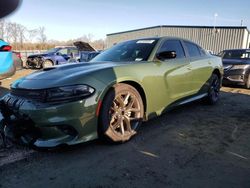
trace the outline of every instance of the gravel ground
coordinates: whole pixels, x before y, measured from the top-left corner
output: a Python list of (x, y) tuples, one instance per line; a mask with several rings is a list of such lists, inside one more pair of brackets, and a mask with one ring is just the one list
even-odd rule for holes
[[(138, 135), (133, 139), (125, 144), (115, 145), (104, 144), (99, 141), (95, 141), (70, 147), (62, 148), (50, 151), (36, 151), (26, 148), (14, 146), (12, 148), (0, 150), (0, 187), (112, 187), (228, 187), (250, 187), (250, 90), (239, 88), (235, 88), (223, 87), (220, 100), (217, 105), (211, 106), (205, 105), (199, 101), (180, 107), (152, 120), (144, 123)], [(30, 70), (21, 70), (10, 80), (4, 80), (0, 89), (1, 93), (8, 91), (9, 83), (21, 76), (31, 72)]]

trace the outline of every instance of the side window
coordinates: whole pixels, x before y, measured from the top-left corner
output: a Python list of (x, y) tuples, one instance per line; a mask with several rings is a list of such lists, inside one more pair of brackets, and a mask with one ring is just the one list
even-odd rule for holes
[[(204, 56), (208, 54), (206, 52), (203, 48), (199, 47), (198, 47), (200, 51), (201, 56)], [(211, 53), (212, 55), (212, 52)]]
[(58, 51), (58, 52), (63, 55), (67, 55), (67, 49), (65, 48), (61, 49)]
[(168, 40), (164, 42), (159, 51), (159, 52), (166, 51), (175, 51), (176, 53), (176, 58), (184, 58), (185, 56), (185, 55), (181, 42), (178, 40)]
[(79, 53), (77, 49), (75, 49), (71, 48), (70, 50), (69, 48), (69, 54), (73, 53), (75, 55)]
[(184, 41), (185, 45), (187, 48), (188, 52), (191, 58), (192, 57), (197, 57), (201, 56), (200, 51), (197, 45), (194, 44), (190, 42)]

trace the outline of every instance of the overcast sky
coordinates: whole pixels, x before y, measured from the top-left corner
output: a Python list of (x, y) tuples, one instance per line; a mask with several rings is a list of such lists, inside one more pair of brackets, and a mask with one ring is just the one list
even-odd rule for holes
[(29, 29), (33, 29), (42, 26), (46, 27), (46, 34), (48, 39), (65, 40), (77, 38), (85, 34), (93, 34), (96, 39), (105, 38), (106, 34), (134, 29), (159, 25), (192, 25), (213, 26), (215, 22), (215, 14), (217, 14), (216, 21), (216, 25), (223, 26), (240, 26), (242, 19), (244, 25), (250, 29), (250, 13), (249, 9), (250, 5), (250, 0), (162, 0), (87, 0), (23, 0), (22, 4), (18, 10), (7, 18), (8, 21), (16, 22), (25, 26)]

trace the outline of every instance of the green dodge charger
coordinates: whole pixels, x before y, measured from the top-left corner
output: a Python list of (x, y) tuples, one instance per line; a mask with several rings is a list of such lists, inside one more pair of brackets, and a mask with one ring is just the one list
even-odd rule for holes
[(2, 132), (6, 137), (39, 147), (53, 147), (64, 144), (70, 145), (85, 142), (99, 137), (114, 142), (125, 142), (132, 138), (137, 132), (141, 122), (160, 115), (170, 108), (196, 100), (203, 99), (212, 105), (218, 101), (223, 69), (221, 58), (209, 54), (198, 45), (185, 39), (169, 37), (153, 37), (122, 42), (103, 52), (96, 57), (89, 63), (77, 63), (47, 68), (29, 75), (14, 82), (11, 86), (11, 91), (0, 100), (0, 108), (3, 118), (1, 122)]

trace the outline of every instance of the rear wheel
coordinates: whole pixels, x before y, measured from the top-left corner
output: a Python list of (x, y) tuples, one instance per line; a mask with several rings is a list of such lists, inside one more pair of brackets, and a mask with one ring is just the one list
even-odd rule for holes
[(137, 131), (142, 121), (143, 117), (144, 109), (142, 100), (140, 95), (136, 89), (129, 85), (125, 84), (116, 84), (107, 94), (103, 102), (101, 111), (100, 115), (99, 132), (101, 137), (110, 140), (114, 142), (124, 142), (128, 140), (137, 133)]
[(220, 82), (219, 78), (217, 74), (212, 74), (211, 79), (211, 83), (209, 87), (208, 96), (206, 98), (207, 103), (211, 104), (215, 104), (218, 100), (219, 98), (220, 86)]
[(53, 66), (53, 62), (50, 60), (45, 60), (43, 63), (42, 68), (46, 68), (51, 67)]

